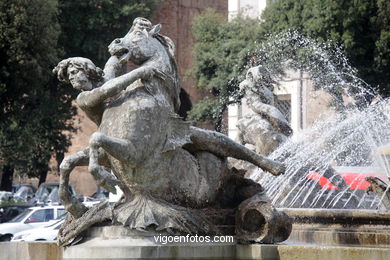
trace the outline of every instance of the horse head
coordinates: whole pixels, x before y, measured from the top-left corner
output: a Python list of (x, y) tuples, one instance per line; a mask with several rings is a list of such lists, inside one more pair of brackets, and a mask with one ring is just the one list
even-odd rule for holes
[(153, 27), (150, 21), (144, 18), (136, 18), (129, 32), (122, 38), (115, 39), (109, 46), (109, 51), (112, 56), (116, 56), (123, 63), (130, 61), (137, 65), (151, 65), (164, 76), (164, 84), (169, 86), (167, 87), (172, 94), (171, 95), (174, 100), (175, 107), (175, 111), (178, 111), (180, 104), (180, 100), (179, 96), (180, 90), (177, 67), (174, 57), (175, 47), (173, 42), (169, 37), (159, 34), (161, 27), (160, 23), (154, 26)]
[(140, 26), (133, 26), (129, 32), (125, 37), (115, 39), (109, 46), (109, 51), (112, 56), (116, 56), (123, 62), (130, 61), (136, 64), (141, 64), (155, 56), (157, 53), (163, 49), (161, 42), (156, 38), (161, 28), (161, 24), (157, 24), (150, 29)]

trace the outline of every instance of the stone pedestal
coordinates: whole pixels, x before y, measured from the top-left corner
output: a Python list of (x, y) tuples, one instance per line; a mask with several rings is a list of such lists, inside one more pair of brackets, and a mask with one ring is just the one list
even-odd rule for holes
[(127, 241), (120, 240), (116, 241), (112, 241), (106, 244), (99, 244), (97, 240), (92, 240), (85, 244), (69, 248), (64, 251), (63, 256), (64, 260), (78, 259), (101, 260), (99, 259), (111, 260), (118, 259), (125, 260), (136, 259), (178, 259), (182, 260), (187, 259), (202, 259), (225, 260), (229, 259), (246, 260), (289, 260), (293, 259), (308, 260), (330, 260), (365, 260), (369, 259), (382, 260), (388, 260), (390, 256), (390, 248), (351, 247), (341, 246), (301, 245), (289, 245), (285, 244), (277, 245), (263, 245), (259, 244), (247, 245), (177, 245), (162, 246), (129, 245)]
[[(186, 242), (170, 243), (157, 242), (154, 237), (161, 234), (157, 233), (136, 231), (125, 228), (121, 226), (95, 227), (89, 230), (85, 236), (89, 238), (83, 243), (66, 248), (59, 247), (54, 243), (32, 242), (0, 242), (0, 260), (63, 260), (78, 259), (88, 260), (163, 259), (210, 259), (217, 260), (221, 259), (258, 260), (289, 260), (293, 259), (312, 260), (365, 260), (369, 259), (382, 260), (390, 259), (390, 212), (363, 211), (304, 209), (283, 209), (284, 212), (294, 219), (292, 234), (286, 242), (271, 245), (261, 244), (237, 244), (236, 241), (225, 243)], [(169, 235), (164, 232), (160, 235)]]
[(207, 258), (216, 259), (231, 259), (235, 254), (235, 241), (228, 243), (209, 243), (183, 242), (186, 238), (189, 242), (189, 238), (182, 236), (182, 242), (171, 242), (158, 240), (158, 236), (167, 236), (167, 233), (157, 233), (150, 231), (146, 232), (142, 231), (133, 230), (120, 226), (108, 226), (106, 227), (95, 227), (89, 230), (86, 236), (88, 240), (78, 245), (75, 245), (64, 249), (63, 259), (155, 259), (203, 259)]
[[(94, 260), (103, 259), (110, 260), (119, 259), (123, 260), (128, 259), (210, 259), (217, 260), (221, 259), (264, 260), (318, 259), (323, 260), (354, 260), (381, 259), (385, 260), (390, 258), (390, 246), (382, 245), (346, 245), (342, 243), (338, 245), (312, 244), (307, 239), (296, 242), (291, 241), (278, 244), (269, 245), (263, 244), (251, 244), (245, 245), (237, 244), (236, 241), (228, 243), (162, 243), (156, 242), (154, 236), (159, 234), (148, 233), (130, 230), (120, 226), (114, 226), (112, 227), (98, 227), (92, 228), (88, 234), (89, 239), (81, 244), (72, 246), (64, 249), (62, 259), (67, 260), (85, 259)], [(335, 231), (328, 230), (325, 232), (330, 236), (335, 236)]]
[(140, 240), (132, 239), (120, 239), (103, 241), (98, 239), (93, 239), (81, 245), (73, 246), (65, 249), (63, 255), (63, 260), (78, 259), (161, 259), (234, 259), (235, 253), (235, 245), (196, 244), (168, 245), (152, 245), (147, 242), (142, 243)]
[(101, 240), (94, 238), (82, 244), (63, 249), (54, 243), (30, 242), (0, 242), (0, 260), (68, 260), (72, 259), (85, 260), (117, 260), (134, 259), (132, 260), (161, 259), (175, 259), (179, 260), (190, 259), (227, 260), (231, 259), (246, 260), (289, 260), (293, 259), (308, 260), (366, 260), (370, 259), (381, 260), (388, 260), (390, 256), (390, 247), (336, 246), (331, 246), (308, 244), (287, 244), (289, 243), (271, 245), (257, 244), (246, 245), (226, 244), (199, 244), (153, 245), (147, 242), (139, 245), (140, 241), (136, 239), (123, 239)]
[(56, 243), (50, 242), (0, 242), (0, 260), (62, 260), (62, 248), (57, 246)]

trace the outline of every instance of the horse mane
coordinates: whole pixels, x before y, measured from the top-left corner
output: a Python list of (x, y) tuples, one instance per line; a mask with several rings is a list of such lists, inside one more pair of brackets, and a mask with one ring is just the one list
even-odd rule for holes
[(169, 57), (170, 63), (172, 67), (173, 71), (173, 81), (175, 93), (174, 102), (175, 109), (176, 113), (179, 110), (180, 106), (180, 91), (179, 76), (177, 64), (175, 58), (175, 46), (173, 42), (169, 37), (159, 34), (153, 36), (162, 44), (166, 51)]
[[(164, 48), (167, 53), (173, 71), (172, 72), (173, 75), (167, 75), (167, 78), (172, 78), (172, 81), (174, 90), (174, 94), (173, 99), (175, 112), (178, 112), (180, 107), (180, 93), (179, 76), (177, 64), (175, 58), (175, 45), (173, 41), (168, 37), (157, 33), (153, 37), (157, 39)], [(145, 30), (150, 31), (152, 27), (152, 23), (146, 18), (139, 17), (133, 20), (133, 24), (128, 33), (125, 37), (135, 30)]]

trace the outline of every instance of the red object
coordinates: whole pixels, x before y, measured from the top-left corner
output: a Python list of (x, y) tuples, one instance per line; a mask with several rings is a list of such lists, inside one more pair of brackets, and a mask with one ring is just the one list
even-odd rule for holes
[(376, 176), (375, 174), (371, 173), (364, 173), (366, 174), (358, 173), (339, 173), (352, 190), (366, 190), (370, 184), (369, 182), (364, 179), (367, 177), (372, 176)]
[(324, 177), (319, 174), (315, 172), (309, 172), (309, 173), (306, 177), (309, 179), (311, 179), (318, 182), (322, 187), (324, 189), (332, 190), (333, 189), (339, 189), (339, 188), (331, 183), (328, 179), (329, 178)]
[[(347, 172), (349, 173), (339, 173), (343, 178), (348, 185), (351, 190), (366, 190), (370, 184), (370, 183), (365, 180), (366, 177), (372, 176), (376, 176), (376, 174), (372, 173), (351, 173)], [(314, 172), (309, 172), (309, 173), (306, 177), (313, 180), (318, 181), (318, 183), (323, 187), (321, 188), (331, 190), (334, 189), (339, 189), (339, 188), (331, 183), (328, 178), (322, 176), (318, 173)]]

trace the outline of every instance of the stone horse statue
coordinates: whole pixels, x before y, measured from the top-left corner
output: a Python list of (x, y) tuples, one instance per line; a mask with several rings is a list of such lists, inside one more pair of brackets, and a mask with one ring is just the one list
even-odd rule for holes
[[(91, 136), (88, 148), (65, 158), (60, 167), (60, 197), (70, 214), (59, 233), (58, 239), (59, 245), (68, 245), (81, 233), (94, 224), (110, 220), (114, 223), (138, 229), (171, 230), (188, 233), (202, 233), (213, 234), (218, 233), (217, 227), (195, 209), (217, 205), (223, 193), (223, 189), (232, 177), (239, 179), (240, 187), (252, 187), (251, 192), (241, 193), (240, 202), (258, 193), (261, 189), (258, 184), (243, 179), (227, 167), (226, 156), (248, 161), (275, 175), (283, 173), (284, 169), (283, 165), (260, 155), (231, 140), (223, 134), (192, 127), (176, 115), (180, 105), (179, 94), (178, 73), (174, 57), (174, 47), (172, 41), (159, 33), (160, 25), (153, 26), (149, 21), (143, 18), (137, 18), (126, 37), (114, 40), (109, 47), (110, 57), (103, 71), (98, 68), (89, 60), (82, 58), (70, 58), (61, 62), (54, 70), (60, 80), (67, 81), (82, 90), (77, 99), (77, 103), (98, 126), (98, 130)], [(117, 184), (123, 191), (122, 199), (112, 207), (104, 202), (88, 209), (68, 192), (69, 176), (74, 166), (86, 165), (98, 184), (112, 191)], [(124, 66), (128, 61), (140, 66), (127, 73), (121, 75)], [(85, 63), (88, 69), (84, 69), (79, 63)]]

